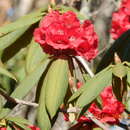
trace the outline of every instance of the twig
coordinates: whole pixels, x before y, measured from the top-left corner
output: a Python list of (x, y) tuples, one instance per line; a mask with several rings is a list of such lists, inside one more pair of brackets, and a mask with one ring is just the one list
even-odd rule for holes
[(88, 118), (89, 118), (96, 124), (100, 127), (104, 129), (105, 130), (109, 130), (109, 128), (104, 124), (98, 120), (93, 116), (93, 114), (88, 111), (86, 113)]
[(29, 101), (18, 100), (20, 99), (10, 97), (10, 96), (1, 90), (0, 91), (0, 95), (1, 95), (6, 99), (12, 102), (17, 104), (21, 104), (35, 107), (38, 107), (38, 104), (37, 103), (27, 102)]
[(89, 67), (87, 63), (86, 65), (86, 61), (80, 56), (76, 56), (77, 60), (83, 65), (85, 69), (91, 77), (94, 77), (94, 75), (90, 68)]
[(15, 98), (16, 103), (26, 105), (36, 107), (38, 107), (38, 104), (37, 103), (27, 102), (29, 101), (20, 100)]
[[(14, 98), (11, 97), (1, 90), (0, 89), (0, 94), (5, 98), (10, 101), (17, 104), (21, 104), (30, 106), (37, 107), (39, 106), (39, 104), (26, 101), (22, 100), (21, 100)], [(90, 112), (86, 112), (87, 116), (88, 117), (99, 126), (105, 130), (108, 130), (108, 128), (93, 116)], [(78, 108), (73, 107), (66, 110), (68, 111), (65, 112), (70, 113), (79, 113), (80, 109)], [(60, 110), (63, 111), (65, 110)]]

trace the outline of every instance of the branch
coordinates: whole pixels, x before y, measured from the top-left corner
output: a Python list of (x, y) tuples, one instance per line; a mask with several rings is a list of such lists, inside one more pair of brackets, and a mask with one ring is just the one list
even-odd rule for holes
[(20, 100), (19, 99), (10, 97), (10, 96), (1, 90), (0, 91), (0, 95), (1, 95), (6, 99), (9, 101), (13, 102), (13, 103), (26, 105), (36, 107), (38, 107), (38, 105), (39, 104), (26, 101)]
[(77, 60), (83, 65), (85, 69), (91, 77), (94, 77), (94, 74), (93, 73), (84, 59), (80, 56), (76, 56)]
[[(39, 104), (26, 101), (22, 100), (21, 100), (14, 98), (11, 97), (1, 90), (0, 91), (0, 95), (1, 95), (6, 99), (12, 102), (17, 104), (21, 104), (30, 106), (37, 107), (39, 106)], [(88, 119), (89, 117), (92, 121), (105, 130), (108, 130), (108, 128), (102, 123), (93, 116), (90, 112), (86, 112)], [(67, 111), (66, 111), (62, 109), (61, 110), (62, 112), (73, 113), (79, 113), (80, 111), (80, 109), (79, 108), (71, 107), (73, 108), (68, 108)]]

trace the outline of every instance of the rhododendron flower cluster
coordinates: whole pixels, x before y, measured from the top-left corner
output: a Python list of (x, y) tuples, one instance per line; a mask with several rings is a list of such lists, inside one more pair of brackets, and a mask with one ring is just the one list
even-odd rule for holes
[(113, 39), (116, 39), (122, 34), (129, 29), (130, 29), (130, 0), (122, 0), (121, 6), (118, 11), (114, 12), (112, 18), (112, 27), (111, 32)]
[(81, 24), (75, 13), (71, 11), (66, 12), (61, 14), (59, 11), (52, 11), (46, 15), (41, 21), (39, 27), (35, 29), (34, 33), (34, 37), (35, 41), (39, 43), (45, 52), (50, 54), (58, 56), (61, 55), (65, 55), (74, 56), (78, 55), (80, 56), (84, 56), (88, 61), (94, 58), (97, 54), (98, 38), (95, 32), (94, 31), (94, 27), (90, 20), (86, 20)]
[[(115, 124), (113, 123), (118, 123), (120, 116), (124, 110), (124, 105), (115, 98), (112, 91), (112, 87), (110, 86), (108, 87), (106, 87), (100, 95), (102, 103), (102, 109), (99, 108), (96, 104), (97, 103), (93, 103), (88, 110), (98, 119), (102, 122), (112, 123)], [(87, 117), (83, 116), (77, 121), (82, 122), (90, 122), (90, 121)]]

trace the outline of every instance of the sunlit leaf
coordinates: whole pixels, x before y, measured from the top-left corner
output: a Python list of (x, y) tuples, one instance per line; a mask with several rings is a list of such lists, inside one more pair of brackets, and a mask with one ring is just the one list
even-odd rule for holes
[(99, 73), (99, 74), (87, 82), (85, 88), (84, 86), (85, 90), (84, 91), (78, 99), (76, 105), (77, 106), (82, 108), (83, 107), (90, 103), (100, 94), (103, 89), (109, 85), (110, 85), (110, 81), (112, 80), (112, 68), (108, 67), (110, 68), (107, 68)]
[(40, 78), (42, 74), (45, 70), (47, 66), (50, 61), (49, 59), (47, 60), (46, 60), (40, 63), (36, 69), (24, 78), (25, 79), (21, 81), (21, 82), (13, 92), (11, 95), (12, 97), (16, 98), (21, 99), (25, 96), (27, 95), (27, 94), (38, 81)]
[(8, 34), (3, 36), (4, 37), (0, 37), (0, 50), (2, 50), (6, 48), (16, 41), (29, 27), (30, 26), (26, 26), (22, 28), (20, 28), (20, 29), (13, 32), (9, 33)]
[(47, 74), (46, 76), (41, 89), (39, 103), (38, 112), (37, 116), (38, 126), (42, 129), (50, 130), (51, 129), (51, 125), (48, 113), (47, 112), (45, 104), (45, 98), (46, 88), (47, 84), (46, 86), (48, 79)]
[(130, 68), (128, 66), (127, 68), (127, 81), (130, 86)]
[(118, 77), (122, 79), (122, 78), (126, 76), (127, 73), (126, 66), (125, 66), (122, 64), (118, 64), (114, 66), (112, 70), (113, 74)]
[(15, 124), (24, 130), (30, 130), (32, 129), (23, 124), (16, 121), (13, 123)]
[(37, 43), (33, 40), (32, 41), (29, 48), (26, 60), (26, 71), (29, 73), (33, 71), (42, 60), (47, 58), (47, 56), (43, 51), (39, 44)]
[(10, 72), (4, 68), (2, 67), (0, 67), (0, 74), (7, 76), (10, 78), (15, 79), (13, 80), (17, 81), (16, 77)]
[(14, 122), (18, 122), (24, 124), (29, 124), (31, 123), (27, 120), (21, 117), (6, 117), (7, 120)]
[(47, 82), (45, 88), (46, 86), (46, 103), (47, 109), (52, 119), (54, 117), (58, 109), (63, 102), (68, 86), (68, 64), (67, 60), (59, 59), (58, 59), (54, 61), (53, 62), (51, 65), (47, 74)]

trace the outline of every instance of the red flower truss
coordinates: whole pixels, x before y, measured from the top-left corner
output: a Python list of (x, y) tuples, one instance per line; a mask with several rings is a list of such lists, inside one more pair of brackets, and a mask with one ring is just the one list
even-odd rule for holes
[(58, 56), (61, 55), (71, 55), (76, 56), (74, 55), (84, 56), (88, 61), (96, 57), (98, 50), (97, 52), (98, 42), (98, 38), (95, 32), (94, 31), (94, 27), (92, 23), (88, 20), (85, 21), (81, 24), (75, 13), (71, 11), (66, 12), (62, 14), (57, 11), (52, 11), (43, 18), (40, 23), (39, 27), (35, 29), (34, 33), (34, 37), (35, 41), (39, 43), (45, 52), (50, 54)]
[(36, 126), (30, 126), (28, 127), (32, 130), (39, 130), (41, 129)]
[(129, 29), (130, 29), (130, 0), (123, 0), (121, 4), (121, 6), (118, 11), (114, 12), (112, 18), (112, 25), (111, 34), (114, 40), (115, 39), (116, 39), (126, 31)]

